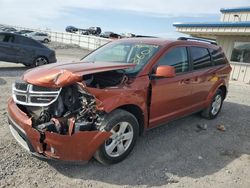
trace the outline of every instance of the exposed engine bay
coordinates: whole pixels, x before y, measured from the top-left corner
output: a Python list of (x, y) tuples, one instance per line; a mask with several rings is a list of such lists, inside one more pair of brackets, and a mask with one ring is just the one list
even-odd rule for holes
[(55, 132), (61, 134), (73, 134), (74, 132), (95, 129), (97, 128), (93, 126), (95, 122), (96, 123), (99, 116), (97, 115), (96, 108), (95, 98), (84, 91), (81, 87), (77, 85), (74, 85), (63, 88), (62, 89), (56, 101), (49, 106), (45, 107), (27, 106), (24, 107), (30, 116), (32, 117), (33, 127), (41, 131), (46, 131)]
[(124, 70), (117, 70), (113, 71), (109, 71), (92, 74), (83, 76), (83, 79), (85, 83), (88, 87), (91, 87), (103, 89), (103, 88), (115, 86), (126, 82), (128, 79), (129, 78), (125, 75)]
[[(26, 105), (18, 104), (18, 100), (17, 102), (18, 106), (32, 118), (32, 126), (41, 132), (47, 131), (65, 135), (71, 135), (79, 131), (85, 131), (98, 130), (105, 114), (105, 112), (96, 109), (96, 100), (94, 96), (90, 94), (84, 89), (80, 83), (79, 83), (61, 88), (61, 90), (55, 101), (51, 104), (47, 106), (35, 105)], [(113, 87), (125, 83), (128, 79), (122, 70), (110, 71), (92, 74), (83, 76), (83, 80), (84, 84), (88, 87), (92, 87), (101, 89), (109, 87)], [(46, 91), (46, 88), (42, 89)], [(44, 98), (41, 100), (45, 100)]]

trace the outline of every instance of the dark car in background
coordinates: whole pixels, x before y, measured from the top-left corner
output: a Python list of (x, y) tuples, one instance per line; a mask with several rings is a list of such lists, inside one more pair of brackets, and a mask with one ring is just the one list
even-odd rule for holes
[(67, 26), (65, 30), (66, 32), (75, 33), (78, 31), (78, 28), (77, 28), (73, 26)]
[(86, 29), (77, 28), (73, 26), (67, 26), (65, 29), (66, 32), (74, 33), (78, 32), (83, 35), (91, 35), (98, 36), (100, 35), (102, 31), (100, 27), (90, 27)]
[(102, 31), (100, 27), (91, 27), (87, 29), (82, 29), (82, 34), (85, 35), (90, 35), (99, 36), (100, 35)]
[(121, 35), (118, 34), (113, 32), (105, 32), (101, 34), (100, 37), (107, 38), (112, 38), (117, 39), (121, 38)]
[(44, 45), (37, 41), (27, 37), (17, 34), (4, 32), (0, 32), (0, 61), (4, 61), (16, 63), (21, 63), (29, 67), (33, 67), (42, 65), (56, 62), (56, 60), (55, 51), (50, 49)]

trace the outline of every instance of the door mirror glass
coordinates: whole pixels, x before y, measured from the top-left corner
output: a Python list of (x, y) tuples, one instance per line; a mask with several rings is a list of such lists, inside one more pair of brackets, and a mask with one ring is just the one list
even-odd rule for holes
[(175, 68), (173, 66), (161, 65), (162, 66), (158, 66), (156, 70), (155, 76), (158, 77), (172, 78), (176, 76)]

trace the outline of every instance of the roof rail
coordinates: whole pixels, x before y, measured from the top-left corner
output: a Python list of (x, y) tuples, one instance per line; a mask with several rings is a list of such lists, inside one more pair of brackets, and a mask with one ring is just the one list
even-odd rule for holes
[(179, 37), (178, 40), (184, 40), (199, 41), (209, 43), (214, 45), (218, 45), (217, 44), (215, 41), (211, 40), (207, 40), (202, 38), (198, 38), (186, 37)]
[(150, 36), (142, 35), (135, 35), (136, 38), (159, 38), (155, 36)]

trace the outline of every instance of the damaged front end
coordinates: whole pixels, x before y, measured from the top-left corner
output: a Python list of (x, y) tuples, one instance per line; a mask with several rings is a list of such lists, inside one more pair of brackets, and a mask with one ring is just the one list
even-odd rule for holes
[[(17, 89), (18, 85), (22, 84), (24, 85), (26, 83), (20, 83), (16, 82), (13, 88), (13, 97), (19, 108), (24, 112), (29, 115), (32, 121), (32, 127), (41, 132), (47, 131), (64, 135), (71, 135), (79, 131), (88, 131), (97, 130), (97, 127), (103, 116), (104, 112), (96, 110), (96, 99), (91, 95), (82, 89), (81, 83), (77, 83), (73, 85), (60, 88), (47, 88), (34, 86), (30, 84), (27, 84), (28, 89), (25, 91), (21, 91)], [(35, 92), (33, 88), (39, 88)]]
[[(100, 65), (82, 63), (80, 64), (75, 64), (74, 71), (70, 65), (64, 65), (64, 69), (58, 65), (50, 65), (37, 68), (27, 72), (23, 76), (21, 80), (16, 81), (13, 85), (13, 96), (8, 102), (8, 112), (11, 131), (17, 141), (32, 153), (51, 158), (69, 161), (85, 161), (90, 159), (96, 151), (113, 133), (107, 131), (101, 126), (107, 112), (104, 109), (101, 101), (92, 94), (91, 90), (96, 89), (100, 94), (108, 89), (115, 88), (122, 88), (129, 83), (129, 79), (125, 74), (123, 69), (133, 67), (134, 65), (111, 65), (104, 67), (100, 70)], [(79, 71), (76, 67), (81, 68), (90, 66), (91, 68)], [(67, 67), (72, 69), (66, 69)]]
[[(81, 82), (77, 82), (74, 84), (60, 88), (51, 88), (38, 86), (22, 81), (16, 81), (13, 85), (13, 98), (9, 100), (8, 106), (9, 120), (13, 134), (17, 140), (23, 139), (26, 143), (30, 151), (51, 158), (70, 161), (88, 160), (92, 157), (94, 153), (105, 140), (112, 135), (111, 133), (101, 129), (100, 126), (104, 116), (105, 112), (97, 108), (99, 101), (92, 95), (86, 91), (86, 86)], [(92, 82), (90, 82), (90, 78), (86, 76), (86, 82), (93, 87), (104, 87), (103, 82), (98, 84), (91, 78)], [(17, 132), (21, 138), (17, 138)], [(107, 86), (111, 84), (106, 81)]]

